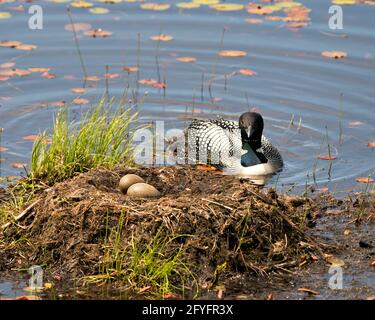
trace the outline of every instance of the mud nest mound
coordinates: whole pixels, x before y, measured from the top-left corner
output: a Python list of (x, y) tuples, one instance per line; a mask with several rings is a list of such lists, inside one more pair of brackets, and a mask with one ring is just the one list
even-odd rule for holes
[[(0, 269), (23, 265), (28, 266), (32, 264), (46, 265), (50, 270), (64, 274), (71, 273), (80, 276), (97, 274), (104, 255), (103, 251), (109, 229), (117, 227), (121, 214), (125, 221), (121, 233), (121, 242), (124, 246), (132, 239), (137, 239), (138, 244), (148, 244), (157, 234), (172, 239), (169, 244), (173, 248), (183, 248), (184, 256), (195, 275), (206, 278), (217, 273), (218, 267), (225, 264), (224, 272), (235, 274), (247, 272), (266, 273), (288, 269), (304, 264), (319, 251), (317, 244), (308, 236), (306, 232), (312, 209), (312, 203), (307, 199), (299, 197), (279, 196), (272, 190), (262, 190), (241, 179), (198, 170), (187, 166), (175, 167), (143, 168), (118, 168), (112, 171), (104, 169), (96, 169), (55, 185), (40, 192), (30, 213), (22, 222), (23, 226), (13, 224), (6, 229), (0, 240), (4, 242), (12, 240), (12, 244), (7, 246), (0, 260)], [(148, 183), (156, 187), (163, 195), (157, 199), (134, 199), (122, 194), (118, 189), (118, 183), (123, 174), (134, 173), (140, 176)]]

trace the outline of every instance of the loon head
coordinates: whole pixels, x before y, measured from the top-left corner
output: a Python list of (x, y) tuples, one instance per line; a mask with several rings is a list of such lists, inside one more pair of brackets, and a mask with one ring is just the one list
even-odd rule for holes
[(259, 113), (253, 112), (246, 112), (241, 115), (239, 119), (239, 127), (241, 131), (241, 138), (243, 143), (247, 143), (255, 150), (261, 148), (261, 139), (263, 131), (264, 125), (263, 118)]
[(239, 127), (241, 131), (241, 139), (243, 145), (247, 143), (251, 148), (262, 163), (266, 163), (268, 161), (263, 154), (257, 151), (262, 146), (261, 141), (263, 132), (264, 124), (263, 117), (259, 113), (253, 112), (246, 112), (241, 115), (239, 119)]

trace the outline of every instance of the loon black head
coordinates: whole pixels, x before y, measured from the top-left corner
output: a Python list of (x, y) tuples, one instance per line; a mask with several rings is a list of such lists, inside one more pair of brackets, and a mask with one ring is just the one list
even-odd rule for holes
[(259, 113), (253, 112), (246, 112), (241, 115), (239, 119), (239, 127), (241, 130), (241, 137), (243, 142), (248, 143), (252, 147), (258, 150), (261, 146), (261, 139), (263, 131), (264, 125), (263, 118)]
[(267, 162), (267, 160), (263, 154), (256, 151), (261, 147), (261, 140), (263, 132), (264, 124), (263, 117), (259, 113), (255, 112), (246, 112), (241, 115), (239, 119), (239, 127), (241, 131), (241, 138), (243, 144), (248, 143), (252, 149), (256, 154), (262, 163)]

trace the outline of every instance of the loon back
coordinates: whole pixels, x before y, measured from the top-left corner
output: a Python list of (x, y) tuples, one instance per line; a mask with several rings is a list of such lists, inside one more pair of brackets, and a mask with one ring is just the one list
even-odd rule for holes
[(188, 157), (190, 161), (198, 161), (213, 165), (217, 165), (230, 174), (251, 175), (255, 175), (272, 174), (282, 168), (283, 164), (282, 158), (278, 150), (271, 143), (267, 138), (262, 135), (261, 140), (261, 148), (255, 151), (262, 154), (266, 159), (266, 163), (261, 163), (254, 151), (241, 140), (241, 131), (238, 124), (233, 121), (226, 120), (221, 117), (214, 120), (194, 120), (187, 129), (186, 133), (188, 141), (189, 153)]

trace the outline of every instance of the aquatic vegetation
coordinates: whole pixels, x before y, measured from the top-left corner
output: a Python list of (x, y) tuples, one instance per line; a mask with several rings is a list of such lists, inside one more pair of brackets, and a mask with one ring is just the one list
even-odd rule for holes
[(103, 38), (108, 37), (112, 35), (112, 32), (104, 30), (100, 28), (92, 30), (89, 30), (84, 32), (85, 35), (94, 38), (101, 37)]
[[(58, 112), (54, 124), (51, 135), (43, 134), (41, 139), (37, 140), (34, 144), (32, 152), (30, 177), (33, 179), (42, 179), (48, 183), (52, 183), (64, 180), (80, 172), (84, 172), (92, 168), (102, 166), (110, 168), (120, 163), (131, 163), (132, 159), (132, 128), (136, 119), (137, 113), (130, 108), (125, 109), (121, 102), (116, 108), (112, 108), (113, 101), (108, 105), (105, 103), (103, 98), (94, 109), (88, 111), (82, 114), (82, 119), (79, 123), (69, 119), (68, 110), (66, 109)], [(48, 145), (43, 141), (50, 138), (52, 142)]]
[(196, 58), (192, 57), (185, 56), (183, 57), (177, 57), (176, 60), (180, 62), (189, 63), (196, 62), (197, 60)]
[(338, 59), (342, 58), (347, 57), (347, 53), (342, 51), (325, 51), (321, 53), (322, 55), (322, 56), (330, 58)]
[(149, 2), (151, 3), (145, 3), (140, 5), (140, 8), (145, 10), (162, 11), (168, 10), (170, 7), (170, 5), (165, 3), (155, 3)]
[(173, 40), (173, 37), (169, 35), (161, 34), (153, 36), (150, 37), (150, 39), (154, 41), (158, 41), (167, 42)]
[(223, 50), (219, 52), (218, 55), (222, 57), (243, 57), (247, 55), (248, 54), (244, 51), (236, 50)]
[(247, 69), (241, 69), (237, 72), (239, 72), (239, 74), (246, 76), (252, 76), (257, 75), (257, 72), (253, 71), (255, 70)]
[(0, 41), (0, 47), (17, 49), (20, 50), (29, 51), (34, 50), (38, 47), (36, 45), (28, 44), (23, 43), (18, 41), (14, 41), (2, 40), (4, 41)]

